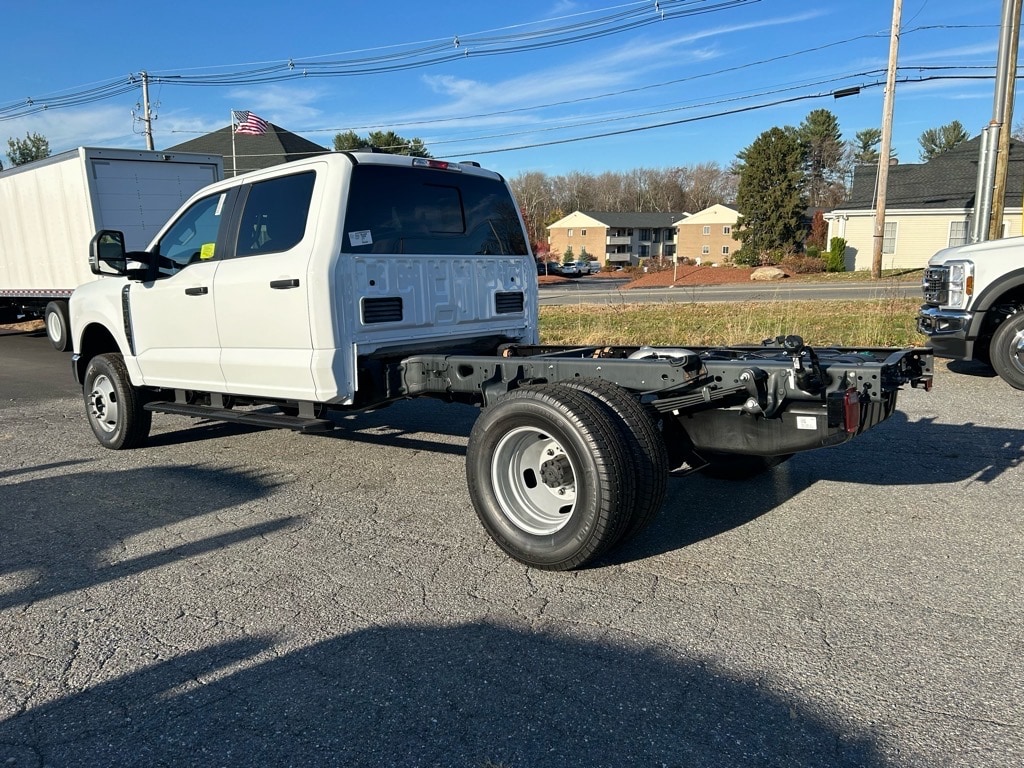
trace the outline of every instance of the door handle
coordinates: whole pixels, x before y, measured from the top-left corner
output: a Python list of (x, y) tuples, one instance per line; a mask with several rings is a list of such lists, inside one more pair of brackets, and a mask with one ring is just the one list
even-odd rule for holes
[(191, 296), (206, 295), (209, 291), (208, 287), (202, 286), (204, 287), (194, 287), (185, 289), (185, 294)]
[(272, 280), (269, 286), (273, 289), (285, 289), (299, 287), (300, 283), (299, 279), (291, 278), (293, 279), (286, 279)]

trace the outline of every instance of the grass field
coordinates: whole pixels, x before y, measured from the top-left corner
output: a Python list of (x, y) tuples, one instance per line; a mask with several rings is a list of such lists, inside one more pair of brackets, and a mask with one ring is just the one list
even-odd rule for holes
[(583, 345), (607, 343), (694, 346), (755, 344), (780, 335), (797, 334), (810, 346), (902, 347), (926, 345), (926, 338), (916, 333), (916, 315), (920, 305), (919, 299), (883, 298), (853, 301), (773, 301), (767, 302), (589, 305), (542, 307), (540, 314), (541, 343)]

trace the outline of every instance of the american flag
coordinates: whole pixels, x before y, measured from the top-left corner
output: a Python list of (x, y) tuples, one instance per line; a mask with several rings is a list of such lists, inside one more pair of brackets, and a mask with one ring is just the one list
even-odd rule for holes
[(232, 115), (237, 126), (234, 133), (242, 134), (261, 135), (266, 133), (269, 128), (269, 124), (264, 120), (253, 113), (246, 111), (233, 111)]

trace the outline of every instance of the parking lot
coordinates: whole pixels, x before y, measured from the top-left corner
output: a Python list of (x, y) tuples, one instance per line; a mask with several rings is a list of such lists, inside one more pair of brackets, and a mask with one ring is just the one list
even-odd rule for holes
[(939, 363), (934, 392), (905, 391), (893, 419), (845, 446), (804, 454), (757, 480), (735, 483), (694, 476), (671, 480), (663, 513), (647, 531), (595, 568), (566, 574), (531, 570), (506, 558), (479, 527), (466, 492), (463, 459), (475, 409), (421, 400), (349, 418), (330, 436), (306, 436), (156, 415), (149, 448), (107, 452), (92, 438), (64, 356), (50, 350), (45, 338), (13, 334), (0, 343), (0, 766), (284, 765), (533, 767), (540, 766), (1006, 766), (1024, 763), (1024, 529), (1021, 519), (1024, 395), (978, 368), (955, 374)]

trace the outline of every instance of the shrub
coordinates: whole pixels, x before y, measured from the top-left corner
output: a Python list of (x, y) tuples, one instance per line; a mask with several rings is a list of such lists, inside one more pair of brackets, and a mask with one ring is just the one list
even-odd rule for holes
[(841, 272), (845, 271), (845, 253), (847, 244), (845, 238), (833, 237), (830, 242), (830, 249), (825, 255), (826, 270), (829, 272)]
[(826, 263), (825, 259), (815, 256), (797, 254), (793, 254), (788, 256), (781, 262), (781, 266), (796, 274), (808, 274), (824, 272), (826, 269)]
[(805, 249), (805, 255), (810, 258), (819, 258), (821, 253), (821, 249), (815, 245), (808, 245)]

